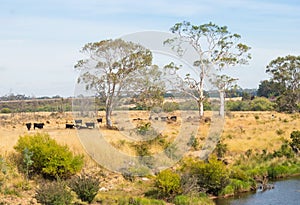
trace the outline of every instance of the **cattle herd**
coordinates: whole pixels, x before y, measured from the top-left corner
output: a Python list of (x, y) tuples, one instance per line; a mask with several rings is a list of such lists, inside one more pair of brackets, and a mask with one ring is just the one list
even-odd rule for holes
[[(95, 128), (96, 126), (94, 122), (85, 122), (83, 125), (83, 121), (80, 119), (76, 119), (75, 118), (74, 123), (66, 123), (65, 126), (66, 129), (73, 129), (75, 128), (80, 129), (91, 128)], [(44, 129), (43, 128), (45, 124), (43, 123), (32, 123), (30, 122), (25, 124), (29, 132), (32, 127), (33, 124), (33, 128), (35, 131), (35, 128), (42, 129)], [(102, 118), (98, 118), (97, 121), (98, 123), (102, 123)]]
[[(66, 129), (75, 129), (73, 128), (81, 129), (94, 128), (96, 127), (96, 123), (94, 122), (85, 122), (84, 124), (82, 119), (76, 119), (75, 118), (74, 123), (66, 123), (65, 126)], [(162, 121), (171, 121), (176, 122), (177, 120), (177, 116), (169, 116), (171, 117), (165, 116), (161, 116), (163, 117), (150, 117), (149, 120), (158, 120), (160, 119)], [(43, 123), (31, 123), (31, 122), (25, 124), (29, 132), (33, 124), (33, 128), (35, 131), (35, 128), (42, 129), (44, 129), (43, 128), (45, 124)], [(98, 124), (101, 123), (102, 125), (103, 120), (102, 118), (97, 118), (96, 120)], [(139, 120), (143, 120), (140, 118), (134, 118), (133, 121)]]

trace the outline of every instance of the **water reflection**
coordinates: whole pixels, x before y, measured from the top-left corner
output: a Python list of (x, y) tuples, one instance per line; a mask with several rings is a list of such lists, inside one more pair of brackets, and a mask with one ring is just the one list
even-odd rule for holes
[(222, 199), (216, 199), (215, 201), (216, 205), (257, 205), (255, 204), (262, 205), (300, 205), (300, 177), (295, 177), (288, 179), (274, 182), (275, 188), (265, 191), (258, 191), (255, 193), (251, 193), (241, 194), (237, 196), (232, 198)]

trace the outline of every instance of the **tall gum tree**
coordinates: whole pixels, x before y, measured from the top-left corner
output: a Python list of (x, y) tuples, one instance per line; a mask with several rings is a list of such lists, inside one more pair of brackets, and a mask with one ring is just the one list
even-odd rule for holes
[(271, 75), (271, 81), (279, 84), (281, 89), (279, 91), (279, 96), (277, 100), (277, 104), (279, 108), (279, 111), (292, 112), (299, 111), (300, 97), (300, 56), (288, 55), (284, 57), (279, 57), (273, 60), (269, 64), (266, 68), (266, 72)]
[(152, 64), (152, 52), (140, 45), (130, 42), (126, 42), (120, 38), (115, 40), (104, 40), (99, 42), (87, 43), (80, 51), (88, 57), (85, 59), (79, 60), (75, 66), (76, 69), (82, 72), (78, 79), (78, 83), (84, 83), (87, 90), (92, 90), (97, 96), (105, 101), (106, 125), (109, 129), (113, 127), (111, 118), (114, 105), (116, 104), (118, 99), (124, 90), (128, 90), (130, 87), (130, 83), (134, 81), (134, 75), (131, 74), (138, 70), (142, 69)]
[(184, 81), (188, 86), (181, 90), (197, 101), (199, 112), (199, 117), (202, 118), (204, 114), (203, 107), (203, 103), (205, 99), (204, 94), (204, 84), (206, 77), (210, 76), (210, 71), (212, 67), (216, 67), (220, 69), (231, 66), (235, 66), (239, 64), (247, 64), (251, 56), (249, 52), (250, 47), (240, 42), (241, 36), (235, 33), (233, 34), (229, 32), (227, 26), (219, 26), (213, 23), (208, 23), (200, 25), (193, 25), (189, 22), (184, 21), (180, 23), (177, 23), (170, 29), (172, 33), (176, 34), (178, 36), (173, 38), (165, 40), (164, 44), (170, 45), (172, 49), (176, 51), (178, 55), (183, 56), (188, 45), (190, 47), (196, 52), (197, 56), (193, 66), (196, 67), (197, 72), (197, 76), (194, 76), (189, 73), (186, 74)]

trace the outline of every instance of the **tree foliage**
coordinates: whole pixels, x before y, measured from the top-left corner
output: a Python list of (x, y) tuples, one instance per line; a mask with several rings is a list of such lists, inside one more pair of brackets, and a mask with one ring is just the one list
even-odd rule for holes
[(271, 75), (271, 81), (279, 84), (283, 88), (279, 90), (280, 95), (277, 99), (277, 104), (279, 112), (280, 111), (290, 112), (299, 111), (298, 105), (300, 102), (300, 83), (299, 85), (300, 79), (300, 56), (295, 56), (290, 55), (283, 57), (279, 57), (271, 61), (267, 67), (266, 72)]
[(265, 80), (260, 82), (259, 87), (257, 91), (257, 96), (262, 97), (270, 98), (274, 97), (278, 97), (280, 94), (284, 89), (281, 85), (280, 83), (269, 80)]
[(88, 43), (82, 48), (81, 52), (87, 55), (87, 59), (79, 60), (75, 66), (75, 68), (83, 72), (82, 73), (78, 80), (78, 83), (84, 82), (87, 90), (92, 90), (101, 98), (105, 100), (106, 122), (108, 127), (112, 127), (111, 115), (114, 107), (120, 96), (124, 90), (129, 89), (130, 84), (134, 81), (132, 73), (138, 70), (146, 67), (152, 64), (152, 52), (140, 45), (130, 42), (126, 42), (121, 39), (117, 39), (115, 40), (105, 40), (98, 42)]
[(187, 45), (191, 46), (197, 54), (197, 58), (194, 62), (194, 65), (197, 69), (197, 76), (193, 76), (188, 72), (183, 80), (186, 86), (180, 88), (197, 101), (199, 108), (199, 114), (201, 118), (203, 115), (203, 102), (205, 98), (203, 93), (204, 89), (204, 79), (208, 76), (212, 66), (216, 66), (221, 69), (230, 66), (234, 66), (238, 64), (246, 64), (251, 57), (249, 52), (250, 47), (240, 42), (241, 36), (238, 34), (229, 32), (227, 26), (219, 26), (213, 23), (208, 23), (200, 25), (193, 25), (189, 22), (183, 21), (182, 23), (177, 23), (170, 29), (172, 33), (179, 35), (177, 37), (165, 40), (165, 44), (171, 45), (173, 50), (175, 50), (179, 55), (183, 56)]
[(132, 73), (129, 79), (133, 80), (130, 82), (131, 90), (134, 90), (134, 94), (133, 99), (137, 106), (147, 110), (149, 110), (154, 107), (158, 107), (162, 106), (164, 100), (165, 88), (164, 75), (166, 74), (163, 69), (161, 69), (156, 65), (151, 65), (153, 66), (144, 67), (139, 69)]

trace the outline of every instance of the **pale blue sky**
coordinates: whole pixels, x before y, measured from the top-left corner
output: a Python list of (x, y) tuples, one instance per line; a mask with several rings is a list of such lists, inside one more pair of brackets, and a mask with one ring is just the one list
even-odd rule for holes
[(211, 21), (219, 25), (227, 25), (231, 32), (241, 34), (243, 42), (252, 47), (252, 59), (249, 65), (230, 69), (229, 74), (240, 79), (238, 83), (244, 88), (257, 88), (260, 81), (269, 78), (265, 73), (265, 66), (274, 58), (290, 54), (299, 56), (300, 50), (300, 3), (296, 0), (179, 0), (153, 0), (149, 1), (135, 0), (47, 0), (0, 0), (0, 96), (11, 92), (21, 94), (39, 96), (52, 95), (70, 96), (74, 95), (74, 88), (78, 72), (74, 71), (74, 65), (81, 57), (79, 50), (85, 43), (120, 37), (127, 34), (143, 31), (159, 31), (168, 32), (170, 27), (176, 23), (184, 20), (190, 21), (194, 24), (202, 24)]

